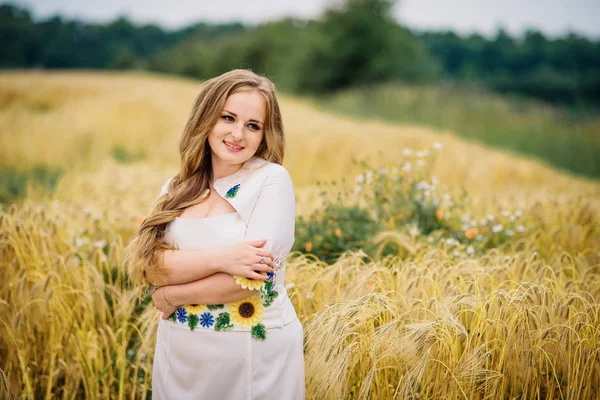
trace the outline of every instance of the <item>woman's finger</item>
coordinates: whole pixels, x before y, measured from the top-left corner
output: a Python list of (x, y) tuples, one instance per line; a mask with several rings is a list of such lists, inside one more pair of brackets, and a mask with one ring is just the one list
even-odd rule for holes
[[(268, 265), (272, 266), (273, 265), (273, 261), (271, 258), (262, 256), (259, 256), (257, 263), (258, 263), (262, 265)], [(264, 260), (264, 262), (261, 262), (261, 260)]]
[(269, 265), (263, 264), (253, 264), (255, 265), (251, 268), (255, 271), (266, 272), (271, 272), (273, 271), (273, 267)]
[(272, 259), (273, 257), (272, 253), (270, 250), (266, 249), (256, 249), (256, 254), (263, 257)]
[(267, 275), (257, 274), (259, 273), (256, 273), (252, 274), (252, 279), (264, 281), (264, 280), (268, 279), (268, 277)]

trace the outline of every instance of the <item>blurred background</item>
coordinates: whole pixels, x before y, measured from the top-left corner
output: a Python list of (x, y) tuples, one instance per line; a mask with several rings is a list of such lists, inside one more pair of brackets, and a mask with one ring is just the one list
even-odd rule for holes
[(278, 89), (287, 139), (284, 165), (292, 175), (297, 201), (296, 240), (287, 270), (288, 290), (304, 327), (308, 398), (600, 398), (600, 159), (600, 2), (593, 0), (526, 2), (519, 1), (361, 0), (143, 2), (138, 0), (25, 0), (0, 3), (0, 398), (149, 398), (157, 312), (128, 285), (122, 255), (166, 180), (179, 169), (178, 140), (201, 82), (234, 68), (249, 68), (272, 79)]

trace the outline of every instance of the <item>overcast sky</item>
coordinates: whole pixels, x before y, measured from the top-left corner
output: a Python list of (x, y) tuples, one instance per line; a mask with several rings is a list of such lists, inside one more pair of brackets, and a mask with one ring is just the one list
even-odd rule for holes
[[(500, 25), (513, 34), (521, 35), (527, 28), (536, 28), (551, 36), (561, 35), (569, 31), (573, 31), (600, 39), (600, 0), (544, 0), (536, 3), (520, 0), (403, 0), (397, 4), (394, 14), (397, 19), (412, 28), (423, 30), (451, 29), (461, 33), (478, 32), (485, 35), (492, 35)], [(139, 23), (157, 23), (168, 28), (178, 28), (198, 21), (213, 22), (239, 21), (253, 23), (275, 20), (285, 16), (295, 16), (301, 18), (317, 18), (327, 5), (338, 0), (179, 0), (170, 2), (165, 0), (20, 0), (4, 1), (0, 3), (11, 3), (25, 6), (31, 10), (36, 18), (44, 18), (58, 13), (71, 18), (102, 22), (124, 15)]]

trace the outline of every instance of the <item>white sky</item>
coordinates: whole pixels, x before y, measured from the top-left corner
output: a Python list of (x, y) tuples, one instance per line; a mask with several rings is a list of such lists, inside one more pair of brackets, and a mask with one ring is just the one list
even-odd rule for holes
[[(545, 0), (537, 2), (518, 0), (403, 0), (396, 5), (394, 14), (397, 19), (412, 28), (423, 30), (451, 29), (463, 34), (473, 32), (490, 35), (496, 32), (497, 27), (502, 26), (513, 34), (520, 35), (528, 28), (534, 28), (552, 36), (561, 35), (571, 30), (595, 38), (600, 38), (600, 0)], [(275, 20), (285, 16), (295, 16), (299, 18), (316, 18), (328, 4), (339, 0), (181, 0), (174, 1), (158, 0), (18, 0), (4, 1), (0, 3), (11, 3), (28, 7), (36, 18), (44, 18), (59, 13), (66, 17), (99, 22), (109, 21), (123, 14), (138, 23), (157, 23), (167, 28), (177, 28), (196, 22), (218, 22), (237, 21), (253, 23)]]

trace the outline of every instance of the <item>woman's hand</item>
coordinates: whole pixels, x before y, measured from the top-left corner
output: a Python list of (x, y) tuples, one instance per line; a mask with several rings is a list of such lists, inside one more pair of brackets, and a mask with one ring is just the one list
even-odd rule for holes
[(225, 248), (220, 250), (220, 270), (230, 275), (242, 276), (248, 278), (256, 280), (264, 280), (268, 279), (267, 273), (273, 271), (273, 260), (272, 251), (260, 248), (265, 244), (267, 240), (255, 240), (237, 243), (231, 247)]
[(165, 291), (167, 287), (163, 286), (156, 289), (152, 294), (152, 298), (154, 303), (158, 310), (163, 312), (162, 319), (167, 319), (178, 307), (168, 302), (167, 295)]

